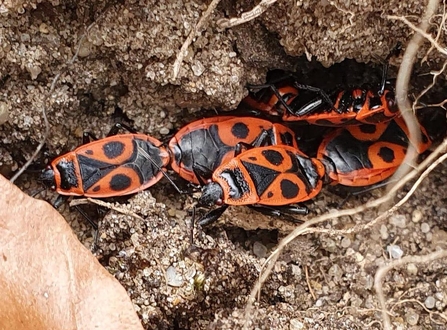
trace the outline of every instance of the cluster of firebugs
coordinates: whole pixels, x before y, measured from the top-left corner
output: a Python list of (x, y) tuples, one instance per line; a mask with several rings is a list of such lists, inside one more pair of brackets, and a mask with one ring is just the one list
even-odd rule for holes
[[(106, 138), (90, 141), (87, 135), (80, 147), (53, 160), (43, 172), (41, 178), (46, 185), (56, 190), (60, 195), (102, 198), (132, 194), (147, 189), (164, 177), (169, 178), (166, 172), (168, 166), (182, 178), (196, 185), (202, 186), (202, 194), (198, 204), (204, 206), (217, 204), (222, 206), (208, 213), (200, 221), (201, 225), (212, 222), (222, 214), (228, 205), (252, 205), (273, 213), (278, 211), (306, 214), (308, 208), (296, 204), (313, 198), (320, 193), (324, 184), (337, 184), (350, 187), (362, 187), (375, 185), (389, 178), (403, 161), (409, 143), (408, 130), (396, 104), (393, 87), (386, 79), (385, 69), (381, 85), (374, 88), (368, 87), (354, 87), (328, 92), (300, 84), (297, 79), (287, 76), (262, 86), (252, 86), (249, 96), (242, 101), (245, 107), (276, 119), (266, 119), (259, 116), (217, 116), (192, 122), (180, 129), (171, 139), (167, 145), (150, 136), (138, 133), (127, 127), (128, 134), (116, 134), (122, 126), (117, 124)], [(303, 123), (309, 127), (333, 127), (329, 130), (321, 129), (324, 133), (312, 155), (304, 152), (294, 131), (287, 124), (293, 122)], [(427, 150), (438, 132), (431, 134), (422, 117), (420, 128), (422, 139), (415, 147), (419, 154)], [(433, 112), (427, 116), (433, 122)]]

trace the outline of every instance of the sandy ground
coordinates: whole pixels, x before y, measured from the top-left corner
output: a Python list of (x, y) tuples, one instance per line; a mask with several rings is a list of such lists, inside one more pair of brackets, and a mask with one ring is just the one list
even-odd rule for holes
[[(50, 127), (45, 150), (52, 156), (78, 146), (83, 130), (102, 137), (114, 122), (115, 107), (121, 108), (137, 130), (162, 139), (192, 119), (202, 116), (201, 108), (219, 112), (234, 109), (246, 94), (245, 83), (261, 83), (269, 69), (278, 68), (296, 71), (312, 84), (361, 83), (380, 79), (380, 62), (397, 42), (407, 43), (412, 31), (402, 23), (387, 19), (385, 15), (404, 15), (416, 22), (424, 7), (422, 1), (351, 1), (348, 7), (344, 1), (279, 1), (258, 19), (228, 30), (218, 28), (217, 19), (236, 16), (254, 5), (250, 2), (239, 3), (223, 0), (188, 49), (178, 76), (172, 78), (173, 64), (182, 44), (209, 3), (170, 1), (73, 2), (51, 1), (11, 1), (0, 2), (0, 173), (9, 176), (28, 159), (45, 133), (42, 111), (45, 107)], [(105, 267), (119, 279), (128, 292), (145, 327), (149, 329), (234, 329), (242, 326), (247, 297), (258, 278), (262, 264), (280, 239), (296, 226), (277, 218), (269, 218), (244, 208), (231, 208), (216, 226), (194, 231), (194, 248), (190, 245), (191, 216), (187, 211), (192, 197), (179, 196), (165, 180), (156, 186), (130, 200), (125, 206), (144, 217), (144, 221), (114, 212), (99, 216), (100, 226), (98, 243), (95, 252)], [(381, 329), (380, 307), (372, 285), (377, 268), (392, 258), (387, 249), (392, 246), (405, 255), (424, 255), (446, 245), (446, 167), (442, 164), (421, 186), (407, 204), (377, 226), (354, 235), (305, 235), (294, 241), (283, 253), (263, 288), (249, 327), (263, 329)], [(437, 261), (426, 265), (411, 263), (389, 273), (384, 280), (384, 290), (394, 326), (400, 329), (442, 329), (446, 327), (447, 281), (444, 261)], [(307, 204), (313, 210), (309, 217), (333, 211), (343, 198), (329, 190)], [(92, 229), (83, 218), (63, 207), (61, 211), (87, 246), (93, 246)], [(337, 219), (323, 224), (324, 228), (344, 229), (373, 220), (378, 211), (372, 210), (354, 216)], [(416, 68), (421, 73), (440, 68), (444, 59), (433, 51), (427, 63)], [(34, 194), (38, 186), (31, 171), (18, 182), (24, 190)], [(383, 192), (375, 191), (347, 201), (345, 208), (362, 204)], [(430, 102), (442, 101), (445, 82), (439, 85)], [(47, 159), (42, 152), (31, 169), (42, 169)], [(349, 58), (368, 65), (345, 62), (327, 71), (323, 68)], [(413, 86), (417, 93), (427, 85), (422, 76)], [(56, 196), (45, 191), (40, 197), (53, 200)], [(421, 59), (429, 48), (426, 44), (418, 55)], [(70, 63), (79, 46), (78, 58)], [(53, 78), (60, 73), (52, 91)], [(391, 77), (397, 72), (393, 66)]]

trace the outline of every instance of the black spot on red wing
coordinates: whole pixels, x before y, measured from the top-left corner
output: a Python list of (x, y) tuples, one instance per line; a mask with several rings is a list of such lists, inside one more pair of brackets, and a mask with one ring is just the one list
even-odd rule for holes
[(272, 196), (274, 195), (273, 192), (269, 191), (267, 195), (268, 198), (274, 197)]
[(253, 156), (249, 156), (251, 157), (247, 158), (253, 161), (257, 161), (257, 157)]
[(387, 163), (391, 163), (394, 161), (395, 157), (394, 151), (391, 148), (387, 147), (381, 147), (378, 154), (381, 159)]
[(110, 189), (114, 191), (121, 191), (126, 189), (130, 187), (132, 183), (132, 182), (131, 178), (123, 174), (115, 174), (110, 181)]
[(240, 122), (235, 124), (234, 124), (232, 128), (231, 129), (232, 134), (236, 137), (240, 139), (244, 139), (248, 136), (249, 132), (249, 128), (248, 127), (245, 123)]
[(299, 193), (299, 187), (293, 182), (287, 179), (282, 179), (284, 180), (281, 180), (280, 184), (282, 196), (287, 199), (291, 199), (296, 197)]
[(95, 186), (92, 190), (94, 192), (99, 192), (101, 188), (100, 189), (100, 185)]
[(93, 155), (94, 154), (93, 150), (89, 149), (85, 151), (85, 154), (89, 155)]
[(113, 159), (119, 156), (124, 152), (125, 146), (122, 142), (118, 141), (110, 141), (112, 142), (105, 143), (103, 146), (103, 151), (105, 156), (110, 159)]
[(372, 134), (376, 132), (376, 126), (372, 124), (364, 124), (359, 126), (361, 132), (369, 134)]
[(390, 142), (394, 144), (397, 144), (405, 148), (408, 146), (408, 137), (404, 131), (402, 129), (396, 122), (397, 121), (391, 120), (393, 121), (390, 121), (386, 129), (380, 138), (380, 141), (386, 142)]
[(280, 165), (284, 160), (284, 158), (282, 154), (275, 150), (267, 149), (262, 151), (262, 154), (268, 162), (276, 166)]

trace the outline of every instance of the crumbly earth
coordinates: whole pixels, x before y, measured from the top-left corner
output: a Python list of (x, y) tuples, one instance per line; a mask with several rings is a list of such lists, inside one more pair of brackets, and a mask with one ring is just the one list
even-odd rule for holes
[[(401, 22), (388, 20), (385, 15), (403, 15), (417, 22), (424, 7), (423, 1), (277, 1), (258, 19), (228, 30), (220, 29), (215, 22), (220, 18), (237, 16), (255, 3), (222, 1), (189, 47), (177, 78), (172, 77), (173, 64), (181, 46), (209, 3), (194, 1), (18, 1), (0, 1), (0, 173), (9, 176), (29, 158), (45, 134), (43, 114), (44, 108), (50, 127), (45, 150), (53, 156), (79, 145), (83, 130), (100, 137), (107, 133), (114, 121), (124, 120), (140, 131), (162, 139), (189, 121), (202, 116), (201, 109), (220, 111), (234, 109), (247, 93), (245, 83), (262, 83), (269, 69), (279, 68), (297, 71), (306, 83), (326, 85), (380, 80), (380, 62), (399, 40), (405, 46), (412, 31)], [(244, 310), (249, 292), (256, 282), (265, 259), (278, 243), (296, 224), (265, 216), (242, 207), (229, 209), (216, 226), (195, 230), (191, 246), (191, 197), (179, 196), (165, 180), (121, 205), (141, 215), (144, 221), (112, 211), (100, 219), (99, 236), (94, 250), (105, 267), (118, 278), (129, 293), (145, 327), (149, 329), (239, 329), (246, 318)], [(305, 235), (294, 241), (284, 252), (264, 286), (248, 328), (271, 329), (381, 329), (380, 307), (373, 288), (374, 275), (378, 267), (391, 258), (386, 249), (394, 245), (393, 254), (401, 249), (404, 255), (422, 255), (446, 246), (446, 167), (442, 164), (423, 184), (407, 204), (373, 229), (347, 236)], [(420, 328), (442, 329), (446, 327), (447, 283), (445, 262), (441, 260), (426, 265), (410, 264), (390, 272), (384, 279), (384, 289), (394, 326), (401, 329)], [(86, 245), (94, 246), (91, 228), (81, 216), (65, 207), (62, 212)], [(327, 190), (309, 204), (313, 215), (333, 211), (343, 198)], [(378, 213), (374, 210), (351, 217), (330, 221), (322, 227), (342, 229), (372, 220)], [(427, 64), (416, 69), (421, 73), (440, 68), (444, 59), (433, 50)], [(23, 189), (32, 193), (36, 191), (35, 175), (29, 174), (18, 182)], [(359, 205), (382, 193), (377, 191), (349, 200), (344, 207)], [(345, 62), (327, 71), (323, 68), (349, 58), (368, 65)], [(42, 152), (33, 169), (43, 168), (46, 158)], [(414, 83), (418, 92), (431, 81), (429, 76), (421, 83)], [(439, 102), (444, 95), (437, 93), (427, 101)], [(52, 201), (55, 196), (45, 191), (41, 197)], [(437, 87), (442, 91), (446, 84), (441, 82)], [(418, 57), (425, 56), (426, 44)], [(59, 74), (59, 78), (52, 89), (54, 78)], [(307, 62), (312, 55), (317, 61)]]

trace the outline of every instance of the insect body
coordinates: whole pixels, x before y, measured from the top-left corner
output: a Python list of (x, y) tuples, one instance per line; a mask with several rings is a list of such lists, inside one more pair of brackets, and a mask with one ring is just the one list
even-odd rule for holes
[(288, 121), (304, 121), (310, 124), (325, 126), (338, 126), (357, 125), (367, 123), (371, 124), (380, 123), (392, 119), (398, 112), (397, 104), (394, 99), (394, 92), (390, 89), (385, 89), (381, 95), (378, 89), (354, 88), (335, 92), (331, 95), (331, 100), (333, 100), (334, 108), (329, 107), (323, 103), (314, 107), (311, 113), (297, 116), (287, 112), (283, 114), (283, 120)]
[(277, 91), (283, 98), (283, 102), (278, 102), (278, 96), (272, 93), (271, 100), (264, 102), (257, 102), (253, 96), (248, 96), (243, 102), (250, 107), (275, 116), (280, 116), (284, 122), (299, 121), (314, 125), (327, 126), (341, 126), (380, 123), (391, 119), (398, 115), (398, 108), (395, 99), (393, 88), (388, 82), (382, 87), (376, 88), (366, 87), (360, 88), (356, 87), (342, 90), (338, 90), (328, 95), (329, 102), (325, 97), (312, 95), (308, 91), (302, 96), (302, 92), (292, 86), (282, 87)]
[(219, 116), (204, 119), (193, 122), (182, 128), (169, 142), (169, 149), (172, 156), (171, 167), (176, 172), (183, 178), (193, 183), (198, 184), (207, 180), (211, 177), (215, 169), (231, 160), (234, 156), (237, 145), (261, 146), (270, 145), (288, 145), (297, 148), (297, 143), (294, 134), (292, 130), (280, 124), (276, 124), (266, 120), (250, 117), (241, 117)]
[[(334, 184), (339, 184), (347, 186), (369, 186), (380, 182), (390, 177), (402, 163), (407, 150), (409, 141), (408, 137), (409, 133), (403, 118), (397, 118), (387, 123), (383, 123), (375, 125), (366, 125), (352, 126), (338, 129), (326, 136), (318, 149), (317, 158), (330, 164), (327, 168), (327, 174)], [(421, 141), (415, 148), (419, 154), (425, 151), (431, 146), (431, 141), (424, 127), (420, 126), (421, 132)]]
[(211, 182), (202, 189), (203, 194), (199, 203), (205, 205), (224, 203), (230, 205), (247, 205), (254, 204), (278, 206), (301, 202), (315, 197), (322, 188), (325, 169), (322, 163), (316, 159), (309, 158), (297, 149), (293, 147), (281, 145), (282, 146), (270, 146), (250, 149), (242, 153), (228, 162), (218, 167), (213, 174)]
[(163, 175), (161, 169), (166, 167), (170, 159), (169, 154), (160, 141), (144, 134), (121, 134), (111, 136), (82, 145), (76, 149), (53, 160), (42, 173), (41, 178), (45, 185), (52, 187), (61, 195), (94, 197), (108, 197), (128, 195), (146, 189), (160, 180)]

